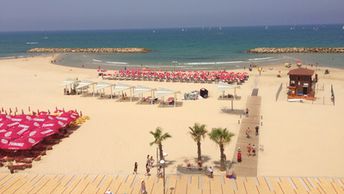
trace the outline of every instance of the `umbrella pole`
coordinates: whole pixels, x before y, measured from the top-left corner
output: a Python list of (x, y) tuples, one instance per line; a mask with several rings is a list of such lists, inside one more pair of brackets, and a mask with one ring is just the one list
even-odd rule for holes
[(109, 92), (111, 92), (110, 96), (111, 100), (113, 95), (112, 87), (111, 85), (110, 89), (111, 91)]
[(176, 92), (174, 95), (174, 107), (176, 107), (176, 99), (177, 101), (176, 96)]
[(132, 103), (133, 93), (133, 88), (131, 88), (130, 91), (130, 100)]

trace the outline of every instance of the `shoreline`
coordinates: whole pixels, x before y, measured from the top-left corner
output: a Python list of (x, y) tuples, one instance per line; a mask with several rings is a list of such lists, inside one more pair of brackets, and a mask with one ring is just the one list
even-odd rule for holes
[(289, 53), (293, 54), (298, 53), (307, 53), (311, 54), (316, 53), (338, 54), (344, 53), (344, 47), (319, 47), (294, 47), (276, 48), (270, 47), (272, 48), (266, 47), (261, 47), (259, 48), (250, 49), (246, 52), (256, 54), (284, 54)]
[(151, 51), (150, 49), (144, 48), (138, 48), (134, 47), (132, 48), (32, 48), (28, 50), (27, 49), (27, 53), (72, 53), (147, 53)]
[[(52, 63), (53, 60), (58, 61), (59, 57), (63, 54), (59, 53), (61, 54), (46, 54), (29, 56), (15, 57), (17, 56), (5, 57), (0, 57), (0, 61), (11, 60), (16, 60), (21, 59), (26, 60), (34, 58), (49, 58), (50, 60), (50, 64), (51, 64), (62, 67), (77, 69), (90, 70), (94, 70), (98, 68), (92, 68), (85, 66), (85, 67), (69, 65), (65, 65), (57, 63)], [(284, 64), (279, 63), (276, 63), (272, 64), (263, 64), (257, 65), (257, 67), (270, 68), (284, 68)], [(326, 69), (339, 71), (344, 70), (344, 67), (335, 67), (323, 65), (318, 65), (317, 68), (320, 70), (322, 70)], [(234, 66), (233, 68), (226, 68), (221, 70), (246, 70), (249, 68), (247, 67), (238, 67)], [(197, 68), (191, 70), (209, 71), (220, 70), (217, 68), (203, 70), (205, 69), (195, 69)], [(314, 64), (312, 68), (309, 64), (303, 64), (303, 67), (311, 68), (316, 69), (316, 66)], [(175, 68), (175, 66), (166, 66), (171, 69)], [(108, 68), (105, 70), (115, 70), (115, 68)], [(127, 65), (127, 69), (131, 69), (130, 65)], [(142, 67), (147, 68), (144, 64)], [(136, 66), (131, 67), (133, 68), (137, 68)], [(296, 64), (291, 64), (294, 65), (296, 68)], [(292, 69), (292, 66), (291, 68), (288, 69)], [(262, 69), (265, 70), (267, 69)]]

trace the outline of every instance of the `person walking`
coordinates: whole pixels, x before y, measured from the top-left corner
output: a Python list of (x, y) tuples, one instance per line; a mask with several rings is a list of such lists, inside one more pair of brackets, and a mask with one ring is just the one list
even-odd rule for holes
[(237, 162), (239, 162), (239, 164), (242, 160), (241, 151), (239, 146), (237, 153)]
[(141, 194), (147, 194), (147, 192), (145, 182), (143, 179), (141, 182), (141, 189), (140, 190)]
[(247, 148), (248, 156), (251, 156), (251, 151), (252, 149), (251, 144), (248, 144)]
[(256, 156), (256, 147), (253, 143), (252, 148), (252, 152), (253, 156)]
[(148, 163), (146, 163), (146, 176), (150, 176), (150, 168)]
[(251, 131), (249, 127), (246, 129), (246, 138), (250, 138), (251, 136), (250, 137)]
[(259, 134), (259, 128), (258, 124), (255, 128), (256, 136), (260, 135)]
[(133, 174), (137, 174), (138, 164), (136, 161), (134, 164), (134, 169)]

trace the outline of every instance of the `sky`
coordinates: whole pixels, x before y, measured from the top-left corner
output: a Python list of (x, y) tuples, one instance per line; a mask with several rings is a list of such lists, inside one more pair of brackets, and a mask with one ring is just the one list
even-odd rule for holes
[(291, 25), (314, 24), (344, 24), (344, 0), (0, 0), (0, 31), (38, 31), (61, 30), (108, 29), (155, 28), (182, 27), (223, 26), (245, 26), (268, 25)]

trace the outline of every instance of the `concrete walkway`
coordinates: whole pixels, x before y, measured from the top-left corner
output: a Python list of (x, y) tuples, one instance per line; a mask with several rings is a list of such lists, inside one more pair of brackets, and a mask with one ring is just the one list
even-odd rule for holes
[[(256, 136), (255, 131), (255, 127), (260, 125), (260, 114), (261, 98), (258, 94), (258, 90), (256, 87), (252, 92), (252, 96), (248, 96), (246, 106), (249, 110), (248, 116), (243, 115), (242, 117), (240, 130), (236, 147), (236, 151), (234, 155), (233, 162), (236, 162), (234, 165), (233, 163), (234, 170), (237, 176), (246, 176), (250, 177), (253, 176), (257, 176), (258, 157), (259, 149), (259, 136), (260, 135)], [(247, 149), (248, 144), (255, 145), (256, 147), (256, 156), (249, 156)], [(237, 150), (240, 147), (242, 155), (242, 162), (237, 164)], [(249, 126), (251, 131), (250, 136), (252, 137), (248, 138), (246, 136), (246, 131)]]

